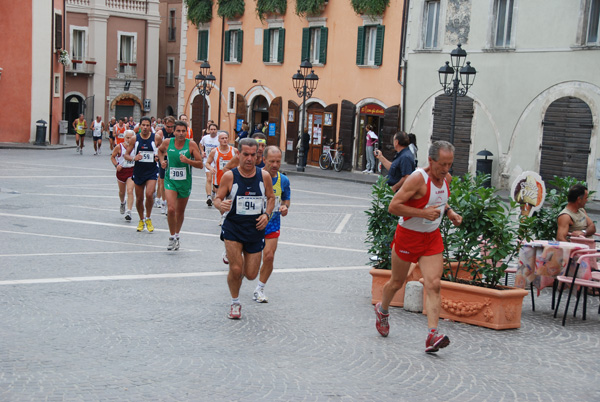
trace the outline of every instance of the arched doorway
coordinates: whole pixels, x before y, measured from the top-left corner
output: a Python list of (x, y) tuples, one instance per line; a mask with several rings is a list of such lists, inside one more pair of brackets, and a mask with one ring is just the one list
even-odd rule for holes
[(68, 122), (68, 134), (75, 134), (73, 126), (73, 122), (78, 118), (80, 114), (84, 113), (84, 101), (82, 97), (78, 95), (69, 95), (65, 100), (65, 118)]
[(356, 139), (357, 143), (356, 150), (356, 160), (354, 168), (360, 171), (366, 167), (366, 125), (373, 125), (373, 132), (381, 138), (384, 122), (385, 109), (379, 105), (372, 102), (361, 107), (359, 111), (358, 130), (356, 134)]
[(115, 107), (115, 116), (118, 121), (120, 118), (127, 119), (134, 116), (135, 100), (127, 97), (116, 102)]
[(165, 114), (163, 117), (172, 116), (174, 116), (174, 111), (173, 109), (170, 105), (166, 107)]
[(269, 104), (267, 100), (264, 96), (259, 95), (252, 101), (250, 126), (253, 132), (259, 124), (264, 124), (264, 122), (269, 120)]
[(587, 169), (590, 150), (590, 142), (593, 125), (592, 114), (588, 105), (581, 99), (569, 96), (558, 99), (550, 104), (544, 116), (543, 125), (543, 135), (541, 148), (540, 169), (540, 175), (546, 183), (555, 176), (564, 177), (570, 176), (586, 182), (587, 176)]
[(305, 125), (308, 129), (308, 133), (311, 138), (307, 160), (307, 164), (318, 166), (319, 158), (323, 151), (323, 135), (324, 115), (325, 109), (320, 103), (313, 103), (307, 106), (306, 120)]

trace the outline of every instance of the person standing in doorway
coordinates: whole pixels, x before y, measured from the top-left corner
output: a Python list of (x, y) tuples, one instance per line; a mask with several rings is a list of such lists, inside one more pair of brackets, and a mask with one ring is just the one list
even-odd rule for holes
[(375, 305), (376, 329), (385, 338), (389, 333), (389, 305), (394, 295), (404, 285), (411, 263), (418, 262), (423, 275), (426, 296), (428, 331), (425, 344), (425, 352), (432, 353), (449, 345), (450, 339), (437, 331), (441, 305), (440, 282), (443, 271), (443, 261), (442, 254), (444, 246), (439, 228), (442, 219), (446, 214), (454, 226), (459, 226), (463, 218), (448, 206), (448, 200), (450, 195), (449, 184), (451, 177), (449, 173), (454, 157), (454, 146), (446, 141), (436, 141), (429, 149), (429, 166), (415, 171), (394, 196), (388, 208), (390, 213), (403, 218), (397, 226), (392, 244), (392, 271), (390, 280), (384, 285), (382, 301)]
[(373, 126), (369, 124), (365, 127), (366, 133), (366, 157), (367, 161), (366, 164), (366, 168), (362, 173), (376, 173), (376, 164), (374, 154), (374, 147), (378, 140), (378, 136), (373, 132)]
[(309, 152), (310, 142), (310, 136), (308, 130), (308, 128), (304, 128), (304, 131), (301, 136), (301, 145), (303, 148), (303, 155), (302, 166), (306, 166)]
[(84, 141), (87, 127), (87, 123), (85, 119), (83, 114), (80, 114), (78, 118), (73, 123), (73, 127), (76, 132), (76, 152), (82, 154), (82, 150), (84, 146)]

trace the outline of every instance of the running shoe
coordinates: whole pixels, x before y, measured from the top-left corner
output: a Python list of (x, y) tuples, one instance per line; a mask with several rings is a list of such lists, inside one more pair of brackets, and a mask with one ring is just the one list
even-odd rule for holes
[(126, 203), (121, 203), (120, 206), (120, 214), (124, 214), (125, 213)]
[(222, 258), (224, 264), (229, 264), (229, 260), (228, 260), (226, 251), (223, 251)]
[(254, 290), (253, 300), (259, 303), (268, 303), (268, 299), (263, 290), (258, 287)]
[(148, 232), (152, 233), (154, 231), (154, 227), (150, 218), (146, 218), (145, 222)]
[(376, 328), (379, 333), (384, 337), (387, 337), (389, 333), (389, 321), (388, 323), (389, 314), (390, 313), (386, 314), (381, 313), (380, 309), (381, 305), (381, 301), (375, 305), (376, 323)]
[(229, 315), (228, 313), (228, 318), (233, 319), (240, 319), (241, 317), (241, 304), (235, 303), (231, 305)]
[(94, 156), (98, 155), (97, 150), (95, 153), (94, 151)]
[(165, 208), (161, 208), (160, 211), (161, 214), (166, 215), (167, 213), (167, 209)]
[(131, 221), (132, 219), (131, 215), (131, 211), (127, 211), (126, 215), (125, 216), (125, 220), (127, 221)]
[(101, 155), (101, 149), (98, 149), (98, 155)]
[(225, 216), (223, 215), (221, 215), (218, 225), (218, 226), (222, 226), (223, 222), (224, 222)]
[(157, 198), (155, 198), (153, 207), (156, 208), (161, 208), (162, 204), (161, 200)]
[(208, 207), (211, 207), (213, 203), (212, 204), (212, 200), (210, 196), (207, 196), (207, 198), (206, 203)]
[(137, 229), (138, 232), (142, 232), (144, 229), (144, 221), (142, 220), (140, 220), (138, 224)]
[(439, 334), (436, 330), (429, 333), (426, 339), (426, 346), (425, 353), (436, 353), (439, 349), (444, 348), (450, 344), (450, 341), (447, 335)]
[(80, 151), (80, 147), (78, 146), (76, 146), (76, 153), (79, 153)]
[(177, 239), (173, 237), (170, 237), (169, 239), (169, 243), (167, 249), (168, 250), (170, 251), (175, 250), (176, 242), (177, 244)]
[(176, 238), (175, 240), (176, 240), (175, 246), (173, 250), (179, 250), (180, 246), (180, 238)]
[(79, 149), (80, 155), (82, 155), (83, 151), (82, 152), (82, 148)]

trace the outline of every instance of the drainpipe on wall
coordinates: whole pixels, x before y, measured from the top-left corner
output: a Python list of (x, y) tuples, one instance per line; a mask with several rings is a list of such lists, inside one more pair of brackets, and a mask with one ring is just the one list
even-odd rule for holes
[(400, 52), (398, 74), (397, 78), (398, 82), (402, 87), (402, 101), (401, 112), (402, 116), (401, 121), (401, 125), (400, 129), (405, 132), (405, 117), (406, 95), (407, 67), (407, 60), (405, 60), (406, 34), (407, 36), (407, 20), (408, 12), (410, 5), (410, 0), (405, 0), (402, 21), (402, 32), (400, 48)]
[[(63, 65), (62, 72), (62, 91), (61, 95), (62, 111), (62, 120), (66, 120), (65, 101), (64, 97), (66, 86), (66, 66)], [(66, 49), (66, 35), (65, 31), (66, 27), (66, 0), (63, 0), (63, 7), (62, 30), (62, 37), (63, 49)], [(60, 132), (59, 134), (59, 143), (60, 141)]]
[(55, 27), (55, 23), (54, 8), (55, 0), (52, 0), (51, 5), (51, 37), (50, 44), (51, 42), (50, 51), (50, 80), (49, 103), (49, 108), (48, 131), (48, 141), (51, 145), (52, 131), (52, 114), (53, 108), (54, 86), (54, 53)]
[(219, 85), (218, 108), (218, 127), (221, 128), (221, 100), (222, 88), (223, 76), (224, 54), (224, 41), (225, 21), (225, 17), (222, 17), (221, 43), (220, 67), (219, 78)]

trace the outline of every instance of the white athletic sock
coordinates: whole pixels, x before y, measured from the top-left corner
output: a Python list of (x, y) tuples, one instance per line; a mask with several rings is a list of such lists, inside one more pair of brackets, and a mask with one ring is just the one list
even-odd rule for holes
[(175, 233), (174, 237), (177, 239), (179, 239), (180, 236), (179, 233)]
[(257, 286), (257, 289), (263, 290), (266, 284), (261, 282), (259, 279)]
[(239, 300), (239, 296), (238, 298), (232, 298), (232, 304), (240, 304)]

